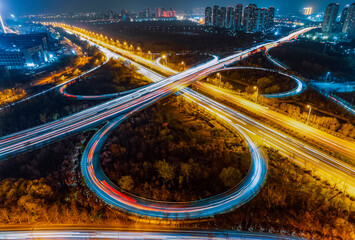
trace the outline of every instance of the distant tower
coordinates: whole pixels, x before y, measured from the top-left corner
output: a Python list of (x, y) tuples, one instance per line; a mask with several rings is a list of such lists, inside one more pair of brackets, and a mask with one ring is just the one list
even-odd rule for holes
[(156, 8), (155, 13), (155, 17), (158, 18), (162, 17), (162, 9), (160, 8)]
[(213, 8), (212, 18), (213, 24), (214, 27), (218, 27), (219, 21), (219, 6), (217, 5), (216, 4)]
[(148, 18), (148, 19), (152, 17), (152, 13), (150, 8), (146, 8), (145, 11), (145, 17)]
[(228, 7), (227, 12), (227, 16), (226, 27), (230, 29), (233, 29), (234, 27), (234, 11), (233, 7)]
[(7, 33), (5, 27), (3, 20), (0, 14), (0, 23), (2, 32), (6, 34)]
[(338, 13), (339, 9), (339, 4), (335, 3), (332, 3), (327, 6), (323, 21), (322, 26), (322, 31), (325, 33), (330, 33), (333, 31)]
[(346, 5), (342, 12), (339, 24), (340, 29), (342, 30), (348, 15), (349, 11), (349, 5)]
[(264, 32), (265, 30), (267, 18), (267, 14), (268, 10), (265, 8), (259, 8), (253, 13), (255, 13), (255, 17), (256, 21), (254, 30), (257, 32)]
[(235, 9), (235, 21), (234, 25), (236, 30), (242, 30), (242, 21), (243, 17), (242, 14), (243, 8), (242, 4), (238, 4)]
[(343, 31), (342, 32), (347, 34), (348, 36), (348, 38), (355, 38), (355, 3), (354, 3), (350, 6), (348, 14), (343, 27)]
[(219, 27), (221, 28), (225, 28), (226, 26), (226, 17), (227, 11), (225, 7), (221, 7), (219, 11)]
[(211, 7), (206, 7), (205, 12), (205, 25), (207, 26), (211, 26), (212, 24), (212, 11)]
[(275, 13), (275, 9), (274, 7), (270, 7), (268, 10), (267, 17), (266, 25), (266, 29), (270, 29), (274, 27), (274, 21)]
[(252, 32), (255, 25), (255, 12), (257, 8), (256, 4), (250, 4), (245, 8), (244, 12), (243, 25), (244, 30), (247, 32)]

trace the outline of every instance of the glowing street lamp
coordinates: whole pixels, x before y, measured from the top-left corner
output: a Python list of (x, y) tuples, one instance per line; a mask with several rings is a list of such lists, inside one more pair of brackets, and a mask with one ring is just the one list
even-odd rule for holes
[(182, 61), (181, 64), (183, 66), (183, 70), (185, 70), (185, 63), (186, 62)]
[(162, 58), (165, 62), (167, 65), (168, 60), (167, 62), (167, 56), (165, 55), (163, 55)]
[(310, 114), (311, 116), (312, 107), (309, 105), (307, 105), (307, 108), (309, 108), (308, 118), (307, 119), (307, 123), (305, 124), (309, 124)]

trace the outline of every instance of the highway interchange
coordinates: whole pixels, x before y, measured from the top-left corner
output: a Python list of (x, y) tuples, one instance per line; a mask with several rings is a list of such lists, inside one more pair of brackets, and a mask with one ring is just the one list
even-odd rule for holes
[[(260, 136), (270, 145), (280, 149), (284, 149), (285, 155), (292, 153), (298, 158), (312, 162), (324, 172), (324, 176), (339, 176), (343, 174), (348, 180), (349, 189), (353, 191), (355, 186), (353, 169), (313, 148), (303, 144), (261, 124), (250, 118), (233, 110), (228, 107), (190, 89), (185, 87), (239, 60), (253, 52), (264, 47), (276, 46), (280, 42), (285, 41), (301, 33), (297, 33), (276, 42), (263, 44), (221, 60), (214, 59), (206, 63), (181, 73), (177, 73), (164, 67), (163, 71), (176, 75), (166, 78), (136, 63), (131, 63), (136, 65), (141, 73), (156, 82), (146, 87), (127, 93), (127, 95), (115, 93), (109, 96), (103, 96), (99, 99), (119, 97), (84, 111), (44, 125), (0, 138), (0, 158), (5, 159), (19, 153), (34, 149), (64, 137), (86, 129), (92, 126), (97, 126), (107, 122), (105, 126), (95, 134), (89, 143), (83, 155), (82, 169), (86, 180), (92, 190), (107, 203), (129, 212), (152, 217), (171, 218), (197, 218), (209, 216), (224, 212), (239, 206), (250, 200), (258, 191), (266, 178), (267, 164), (263, 156), (252, 139), (256, 134)], [(103, 173), (100, 166), (98, 155), (105, 140), (109, 135), (110, 131), (132, 114), (171, 94), (176, 92), (195, 102), (237, 130), (246, 139), (253, 157), (252, 165), (248, 175), (241, 184), (227, 192), (214, 198), (204, 200), (197, 204), (195, 202), (178, 204), (172, 203), (155, 202), (137, 197), (124, 192), (111, 183)], [(60, 85), (60, 92), (69, 97), (94, 99), (99, 96), (77, 96), (68, 94), (65, 89), (68, 83)], [(197, 83), (200, 88), (208, 88), (208, 91), (221, 91), (229, 99), (231, 95), (217, 88), (210, 90), (208, 85)], [(100, 48), (110, 56), (118, 57), (115, 53), (110, 52), (110, 48), (100, 43)], [(301, 91), (305, 88), (299, 82), (296, 91)], [(352, 146), (348, 147), (350, 155), (354, 154)], [(331, 146), (336, 146), (336, 143), (331, 143)], [(344, 148), (341, 144), (337, 148)], [(324, 141), (329, 141), (325, 137)]]
[[(277, 130), (268, 128), (252, 119), (208, 98), (189, 89), (185, 89), (180, 92), (207, 109), (214, 113), (218, 112), (218, 114), (229, 121), (237, 122), (240, 126), (253, 135), (256, 133), (269, 145), (281, 150), (283, 154), (289, 157), (292, 155), (295, 161), (301, 161), (302, 164), (307, 161), (317, 166), (322, 175), (336, 182), (342, 180), (347, 183), (349, 192), (352, 192), (354, 188), (353, 169), (345, 164), (339, 163), (336, 159), (329, 156), (316, 149), (306, 145), (295, 139), (278, 132)], [(352, 146), (347, 146), (348, 142), (344, 141), (339, 144), (337, 143), (338, 139), (331, 136), (321, 137), (324, 133), (320, 131), (316, 131), (308, 126), (300, 123), (290, 118), (286, 118), (286, 122), (290, 127), (305, 128), (309, 135), (318, 139), (324, 139), (324, 142), (332, 140), (330, 146), (336, 148), (333, 150), (338, 151), (340, 147), (346, 149), (351, 158), (353, 155)], [(267, 111), (266, 109), (256, 104), (251, 103), (245, 100), (240, 104), (244, 106), (252, 105), (252, 111), (256, 111), (262, 115), (269, 116), (271, 115), (273, 120), (277, 119), (280, 121), (284, 121), (286, 117), (281, 114)], [(286, 95), (290, 96), (301, 92), (304, 87), (302, 80), (299, 80), (297, 87), (289, 92), (280, 94), (280, 97)], [(177, 72), (161, 65), (159, 59), (154, 62), (158, 67), (171, 74), (177, 74)], [(100, 147), (96, 145), (93, 147), (89, 144), (88, 146), (92, 152), (99, 152)], [(105, 186), (107, 192), (109, 188), (115, 189), (112, 191), (117, 191), (117, 187), (109, 182), (109, 187)], [(94, 157), (95, 166), (99, 166), (99, 159)], [(101, 178), (104, 178), (101, 168), (97, 168)], [(199, 82), (194, 85), (202, 89), (203, 83)], [(234, 96), (226, 95), (226, 98), (234, 100)], [(297, 80), (295, 76), (285, 75)], [(221, 92), (213, 95), (222, 96)], [(96, 191), (101, 192), (96, 185)], [(218, 88), (211, 88), (218, 92)], [(85, 155), (85, 159), (92, 158)], [(95, 181), (95, 179), (89, 179), (90, 182)], [(125, 208), (120, 204), (121, 210)], [(154, 79), (159, 79), (158, 74)], [(248, 122), (247, 128), (242, 124), (246, 125)], [(84, 164), (88, 160), (83, 160)], [(161, 80), (164, 77), (160, 76)], [(219, 70), (226, 70), (224, 68)], [(275, 116), (272, 114), (278, 114)]]

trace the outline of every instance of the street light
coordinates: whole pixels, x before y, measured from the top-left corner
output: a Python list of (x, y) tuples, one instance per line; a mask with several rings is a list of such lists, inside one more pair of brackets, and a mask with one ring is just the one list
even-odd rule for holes
[(307, 108), (309, 108), (308, 118), (307, 119), (307, 123), (306, 124), (310, 123), (309, 122), (311, 112), (312, 108), (310, 105), (307, 105)]
[(185, 63), (186, 62), (182, 61), (181, 64), (183, 66), (183, 70), (185, 70)]
[(219, 77), (219, 86), (218, 84), (219, 88), (221, 84), (221, 74), (219, 73), (217, 73), (217, 77)]
[(254, 90), (256, 90), (256, 96), (255, 103), (257, 103), (259, 93), (258, 92), (259, 90), (257, 86), (254, 86)]
[(167, 56), (165, 55), (163, 55), (162, 58), (166, 63), (167, 66)]

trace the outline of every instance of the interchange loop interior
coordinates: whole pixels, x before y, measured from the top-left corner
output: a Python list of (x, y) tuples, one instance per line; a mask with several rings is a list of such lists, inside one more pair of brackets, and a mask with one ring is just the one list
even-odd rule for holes
[(117, 118), (108, 123), (95, 134), (89, 142), (83, 154), (81, 163), (83, 175), (90, 189), (94, 191), (100, 198), (110, 205), (132, 214), (161, 218), (178, 220), (182, 219), (203, 218), (230, 211), (244, 204), (252, 199), (258, 193), (265, 181), (267, 172), (267, 163), (266, 158), (247, 134), (237, 125), (226, 119), (223, 120), (243, 136), (249, 146), (252, 157), (251, 166), (245, 178), (238, 185), (223, 193), (206, 199), (195, 201), (181, 203), (175, 202), (164, 202), (145, 199), (125, 192), (120, 189), (107, 178), (101, 167), (99, 158), (102, 147), (109, 135), (119, 124), (136, 111), (132, 112)]

